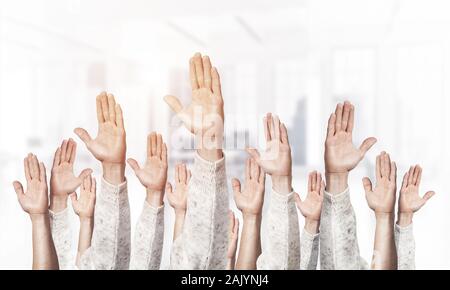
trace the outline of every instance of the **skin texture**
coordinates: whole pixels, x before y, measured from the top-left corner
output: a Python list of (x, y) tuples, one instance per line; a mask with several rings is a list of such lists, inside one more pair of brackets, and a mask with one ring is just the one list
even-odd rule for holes
[(58, 147), (55, 153), (51, 172), (50, 185), (50, 210), (57, 213), (63, 210), (67, 207), (67, 201), (69, 194), (73, 193), (82, 183), (84, 179), (92, 173), (92, 169), (84, 169), (77, 178), (74, 173), (74, 164), (76, 157), (76, 149), (77, 145), (75, 141), (70, 139), (63, 141), (60, 147)]
[(163, 140), (161, 135), (153, 132), (147, 136), (147, 159), (144, 167), (141, 167), (135, 159), (127, 159), (128, 163), (135, 173), (142, 185), (146, 188), (147, 192), (146, 201), (152, 206), (157, 208), (163, 205), (168, 166), (167, 159), (167, 147)]
[(103, 176), (108, 183), (115, 185), (119, 185), (125, 181), (124, 173), (125, 169), (126, 143), (126, 135), (124, 125), (122, 110), (119, 104), (116, 104), (114, 96), (103, 91), (96, 99), (98, 126), (98, 133), (96, 138), (92, 139), (88, 132), (84, 129), (80, 128), (76, 128), (74, 132), (85, 144), (87, 148), (94, 156), (98, 160), (102, 163), (103, 171)]
[(354, 106), (348, 101), (343, 104), (339, 103), (336, 108), (335, 112), (329, 117), (327, 135), (325, 145), (325, 158), (326, 180), (326, 191), (332, 194), (336, 194), (344, 191), (348, 186), (348, 173), (357, 166), (364, 157), (368, 150), (378, 141), (374, 137), (367, 138), (358, 149), (353, 144), (352, 136), (354, 125)]
[(234, 213), (230, 210), (229, 217), (229, 227), (228, 231), (229, 233), (229, 246), (227, 256), (227, 263), (226, 270), (233, 270), (235, 269), (236, 259), (236, 253), (238, 244), (239, 230), (239, 220), (235, 217)]
[(402, 227), (405, 227), (411, 224), (414, 213), (424, 206), (426, 203), (435, 193), (434, 191), (428, 191), (422, 198), (419, 194), (419, 188), (422, 176), (422, 168), (418, 165), (414, 166), (411, 166), (408, 172), (405, 173), (400, 191), (400, 196), (398, 202), (398, 219), (397, 224)]
[(165, 96), (164, 100), (177, 115), (181, 120), (189, 131), (195, 135), (196, 139), (196, 148), (201, 157), (207, 160), (213, 161), (221, 159), (223, 155), (222, 148), (224, 124), (224, 104), (222, 96), (220, 78), (216, 68), (212, 66), (211, 62), (208, 56), (203, 56), (197, 52), (190, 60), (189, 64), (192, 93), (192, 99), (189, 105), (183, 106), (177, 97), (169, 95)]
[(93, 232), (94, 220), (94, 214), (96, 198), (96, 180), (90, 175), (83, 180), (83, 182), (80, 187), (80, 195), (78, 198), (75, 192), (70, 195), (74, 212), (79, 216), (80, 222), (80, 231), (79, 236), (78, 251), (76, 260), (76, 264), (79, 268), (80, 262), (80, 258), (84, 253), (91, 245), (92, 236)]
[(261, 253), (261, 240), (260, 235), (262, 215), (262, 208), (264, 203), (265, 181), (265, 173), (253, 158), (249, 158), (246, 163), (245, 178), (244, 188), (242, 190), (240, 181), (235, 178), (232, 181), (234, 196), (237, 208), (242, 212), (243, 218), (243, 227), (240, 246), (239, 253), (236, 265), (236, 269), (243, 270), (256, 270), (257, 266), (257, 260)]
[(184, 223), (187, 207), (187, 202), (188, 188), (189, 182), (191, 178), (191, 171), (187, 169), (186, 164), (177, 164), (175, 168), (175, 190), (173, 190), (172, 185), (168, 182), (166, 186), (167, 197), (170, 205), (175, 211), (175, 220), (174, 233), (173, 240), (175, 241), (181, 233)]
[(269, 112), (263, 120), (266, 140), (266, 149), (261, 155), (257, 149), (247, 148), (249, 154), (267, 174), (271, 176), (274, 190), (281, 194), (288, 194), (292, 192), (292, 162), (291, 153), (286, 126), (280, 122), (278, 116), (273, 116)]
[(300, 197), (296, 192), (295, 199), (297, 207), (305, 218), (305, 230), (313, 235), (317, 234), (319, 230), (321, 213), (324, 197), (325, 184), (322, 180), (321, 174), (315, 171), (309, 174), (308, 181), (308, 185), (307, 196), (303, 202)]
[(374, 188), (368, 176), (362, 179), (363, 184), (367, 201), (370, 208), (374, 211), (376, 219), (376, 226), (374, 244), (374, 250), (371, 269), (388, 270), (393, 270), (397, 269), (397, 256), (395, 244), (394, 227), (396, 192), (396, 174), (397, 170), (396, 163), (391, 161), (389, 154), (382, 152), (376, 159), (376, 179), (377, 183)]
[(25, 192), (22, 185), (19, 181), (14, 181), (13, 185), (19, 202), (23, 210), (28, 213), (32, 222), (33, 257), (32, 269), (51, 270), (55, 270), (59, 269), (58, 261), (51, 233), (48, 206), (48, 192), (46, 172), (44, 164), (38, 161), (37, 157), (30, 153), (24, 160), (24, 168), (27, 185)]

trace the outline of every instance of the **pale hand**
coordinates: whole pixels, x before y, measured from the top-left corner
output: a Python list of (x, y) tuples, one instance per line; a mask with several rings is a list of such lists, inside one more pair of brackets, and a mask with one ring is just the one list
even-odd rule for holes
[(71, 139), (67, 140), (64, 140), (61, 146), (57, 150), (54, 157), (52, 171), (51, 169), (50, 188), (50, 194), (53, 196), (60, 196), (65, 197), (69, 194), (73, 192), (80, 186), (84, 179), (92, 173), (92, 169), (87, 169), (83, 170), (79, 176), (75, 176), (73, 168), (76, 155), (76, 143)]
[(113, 95), (103, 92), (98, 96), (96, 101), (97, 111), (97, 117), (99, 125), (98, 134), (96, 138), (92, 139), (86, 130), (79, 128), (75, 129), (75, 132), (86, 145), (88, 149), (94, 156), (98, 160), (105, 163), (118, 164), (124, 163), (126, 151), (126, 136), (124, 127), (122, 111), (120, 105), (116, 104), (115, 100)]
[(229, 215), (229, 227), (228, 231), (229, 243), (227, 255), (228, 260), (234, 260), (236, 256), (237, 246), (238, 246), (239, 226), (239, 220), (235, 217), (234, 213), (230, 210)]
[(173, 191), (171, 183), (167, 183), (166, 188), (167, 196), (170, 206), (174, 208), (175, 212), (181, 213), (185, 213), (187, 209), (187, 204), (188, 188), (191, 177), (191, 172), (187, 168), (185, 164), (178, 164), (175, 168), (175, 190)]
[(315, 171), (309, 174), (308, 183), (308, 192), (306, 197), (304, 201), (302, 201), (299, 195), (295, 193), (295, 199), (297, 207), (305, 218), (312, 221), (320, 221), (321, 213), (324, 197), (325, 184), (322, 180), (321, 174)]
[(269, 112), (263, 120), (264, 124), (266, 140), (266, 150), (261, 154), (255, 149), (248, 148), (247, 151), (258, 164), (268, 174), (274, 176), (291, 176), (292, 168), (291, 150), (288, 138), (287, 130), (284, 124), (280, 122), (278, 116), (273, 116)]
[(184, 107), (177, 97), (169, 95), (164, 98), (166, 102), (182, 121), (187, 129), (194, 134), (199, 134), (203, 136), (222, 138), (223, 133), (224, 115), (224, 105), (221, 91), (220, 78), (216, 68), (212, 67), (209, 57), (207, 56), (202, 57), (200, 53), (196, 53), (190, 60), (190, 75), (192, 91), (192, 101), (188, 106)]
[(397, 168), (395, 162), (391, 162), (390, 155), (383, 152), (376, 158), (376, 175), (377, 183), (374, 189), (372, 183), (368, 177), (363, 178), (363, 184), (365, 191), (367, 201), (370, 208), (376, 213), (393, 213), (395, 208), (396, 194), (396, 174)]
[(46, 214), (48, 213), (48, 190), (46, 176), (46, 170), (44, 164), (38, 161), (37, 157), (30, 153), (24, 160), (24, 168), (27, 184), (27, 189), (25, 193), (22, 184), (18, 181), (14, 181), (13, 185), (19, 202), (23, 210), (31, 216), (35, 215)]
[(78, 199), (76, 193), (72, 193), (70, 196), (72, 201), (72, 205), (75, 213), (79, 216), (80, 219), (92, 219), (94, 216), (95, 205), (96, 199), (96, 179), (89, 175), (83, 181), (83, 183), (80, 188), (80, 196)]
[(367, 152), (376, 142), (376, 138), (369, 138), (365, 140), (359, 148), (357, 148), (353, 145), (352, 136), (354, 121), (354, 107), (349, 102), (345, 102), (344, 105), (340, 104), (337, 105), (335, 113), (332, 114), (329, 119), (328, 124), (327, 136), (325, 144), (325, 165), (327, 173), (346, 173), (354, 169), (363, 158)]
[(167, 158), (167, 147), (163, 140), (161, 135), (153, 132), (148, 135), (147, 142), (147, 159), (144, 167), (141, 168), (136, 160), (129, 158), (128, 162), (132, 169), (133, 169), (141, 184), (149, 190), (159, 191), (160, 192), (164, 191), (165, 186), (167, 178), (167, 171), (168, 167)]
[(253, 215), (258, 216), (262, 214), (262, 209), (264, 201), (265, 183), (265, 173), (262, 168), (259, 167), (255, 160), (252, 158), (247, 160), (246, 165), (246, 178), (243, 190), (241, 192), (241, 185), (239, 180), (235, 178), (232, 181), (232, 185), (234, 193), (234, 198), (238, 209), (245, 215)]
[(421, 180), (422, 172), (422, 168), (418, 165), (414, 167), (411, 167), (409, 171), (404, 176), (402, 186), (400, 192), (399, 203), (398, 208), (399, 214), (410, 214), (414, 213), (420, 209), (435, 193), (434, 191), (428, 191), (422, 198), (419, 194), (419, 188)]

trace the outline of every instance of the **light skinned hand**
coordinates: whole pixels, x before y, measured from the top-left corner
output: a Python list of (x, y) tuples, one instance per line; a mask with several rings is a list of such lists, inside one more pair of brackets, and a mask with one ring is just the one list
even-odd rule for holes
[(377, 183), (374, 189), (371, 181), (368, 177), (364, 177), (362, 181), (365, 191), (366, 199), (370, 208), (377, 214), (390, 214), (394, 212), (396, 199), (396, 180), (397, 170), (396, 163), (391, 160), (390, 155), (383, 151), (376, 159), (376, 181)]
[(315, 171), (308, 174), (308, 190), (306, 198), (303, 201), (297, 193), (294, 195), (296, 204), (301, 213), (307, 220), (314, 221), (320, 221), (321, 213), (324, 197), (325, 184), (320, 173)]
[(114, 96), (103, 91), (96, 99), (98, 126), (98, 133), (96, 138), (92, 139), (88, 132), (84, 129), (80, 128), (76, 128), (74, 131), (79, 138), (84, 142), (88, 149), (94, 156), (98, 160), (104, 163), (111, 164), (124, 164), (126, 152), (126, 138), (122, 110), (119, 104), (116, 104)]
[(280, 122), (278, 116), (273, 116), (269, 112), (263, 120), (266, 140), (266, 149), (261, 155), (257, 149), (247, 148), (249, 154), (267, 174), (274, 176), (291, 176), (292, 172), (292, 168), (291, 149), (289, 143), (287, 130), (284, 124)]
[(398, 208), (399, 214), (412, 214), (416, 212), (425, 205), (430, 198), (435, 195), (435, 191), (428, 191), (422, 198), (419, 194), (419, 188), (421, 180), (422, 174), (422, 168), (418, 165), (414, 166), (411, 166), (408, 172), (405, 173), (403, 180), (398, 203)]
[(229, 244), (228, 248), (227, 257), (230, 260), (234, 260), (236, 257), (236, 253), (238, 244), (239, 230), (239, 220), (235, 217), (234, 213), (230, 209), (229, 214), (229, 226), (228, 230)]
[(71, 193), (75, 191), (82, 183), (84, 179), (92, 173), (92, 169), (84, 169), (77, 178), (74, 174), (74, 164), (76, 156), (76, 149), (77, 145), (75, 141), (71, 139), (67, 140), (63, 140), (62, 144), (56, 151), (54, 157), (50, 180), (50, 195), (53, 196), (67, 197)]
[(74, 192), (69, 195), (71, 199), (74, 212), (78, 215), (80, 219), (91, 219), (94, 217), (94, 213), (96, 200), (96, 179), (89, 175), (82, 182), (80, 189), (80, 195), (78, 198), (76, 193)]
[(248, 215), (257, 216), (261, 216), (264, 201), (265, 183), (265, 172), (257, 163), (253, 158), (249, 158), (246, 162), (245, 177), (245, 182), (243, 190), (241, 188), (241, 184), (239, 180), (235, 178), (232, 179), (232, 185), (234, 194), (234, 198), (238, 209), (242, 212), (244, 216)]
[(325, 163), (326, 173), (347, 173), (356, 167), (363, 158), (369, 149), (378, 141), (372, 137), (366, 139), (358, 149), (353, 144), (352, 136), (354, 125), (354, 107), (351, 103), (346, 101), (344, 104), (339, 103), (336, 108), (335, 112), (329, 117), (327, 135), (325, 145)]
[[(197, 52), (190, 60), (189, 64), (190, 70), (190, 76), (192, 92), (192, 99), (190, 104), (184, 107), (177, 97), (169, 95), (165, 96), (164, 100), (182, 121), (187, 129), (193, 134), (212, 138), (211, 142), (216, 142), (214, 146), (223, 139), (224, 116), (224, 104), (222, 96), (220, 78), (216, 68), (211, 66), (211, 62), (208, 56), (203, 56)], [(202, 142), (207, 142), (204, 138)], [(205, 146), (210, 144), (201, 144)]]
[(30, 153), (24, 160), (24, 170), (27, 183), (27, 188), (25, 192), (22, 185), (18, 180), (13, 182), (14, 189), (17, 195), (18, 200), (23, 210), (29, 214), (31, 218), (36, 215), (43, 215), (48, 214), (48, 190), (45, 165), (41, 162), (39, 162), (36, 156)]
[(135, 159), (129, 158), (127, 161), (131, 168), (133, 169), (141, 184), (149, 190), (159, 191), (160, 192), (164, 191), (167, 179), (168, 162), (167, 161), (167, 147), (163, 140), (162, 135), (153, 132), (147, 136), (147, 158), (144, 167), (141, 167)]
[(168, 182), (166, 186), (167, 197), (170, 205), (174, 209), (176, 213), (184, 214), (187, 209), (187, 204), (188, 188), (191, 177), (191, 171), (186, 168), (188, 167), (184, 164), (177, 164), (175, 168), (175, 190), (173, 190), (172, 185)]

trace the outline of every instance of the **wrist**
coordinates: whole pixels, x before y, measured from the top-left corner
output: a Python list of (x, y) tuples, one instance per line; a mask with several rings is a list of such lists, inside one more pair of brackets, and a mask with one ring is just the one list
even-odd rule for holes
[(311, 218), (306, 218), (305, 221), (305, 230), (310, 234), (314, 235), (318, 233), (319, 231), (320, 224), (320, 220), (310, 219)]
[(125, 182), (125, 162), (121, 163), (102, 162), (103, 172), (103, 178), (109, 183), (114, 185), (118, 185), (124, 182)]
[(284, 194), (288, 194), (292, 192), (293, 191), (292, 184), (292, 176), (290, 175), (286, 176), (272, 176), (272, 183), (273, 191), (274, 189), (277, 193)]
[(409, 226), (412, 222), (413, 217), (414, 213), (412, 212), (399, 212), (398, 214), (398, 218), (397, 223), (399, 226), (404, 227)]
[(48, 211), (44, 213), (30, 213), (29, 215), (32, 222), (33, 223), (43, 223), (49, 220), (49, 215)]
[(246, 224), (256, 224), (261, 223), (262, 218), (262, 214), (260, 213), (256, 214), (252, 213), (244, 213), (243, 211), (243, 222)]
[(162, 190), (147, 189), (146, 202), (152, 206), (158, 208), (162, 206), (163, 204), (164, 195), (164, 191)]
[(173, 209), (175, 210), (175, 214), (176, 218), (184, 218), (186, 214), (186, 209)]
[(50, 194), (50, 203), (49, 208), (52, 212), (57, 213), (62, 211), (66, 209), (67, 207), (68, 194), (52, 194), (54, 193)]
[(210, 161), (215, 161), (219, 160), (223, 158), (222, 142), (222, 138), (217, 136), (206, 136), (198, 135), (194, 138), (196, 138), (196, 148), (199, 155), (204, 159)]
[(326, 186), (326, 191), (331, 194), (336, 194), (341, 193), (347, 189), (348, 187), (348, 172), (337, 173), (325, 172)]
[(88, 226), (92, 225), (94, 220), (94, 216), (81, 216), (79, 217), (80, 221), (80, 226)]
[(377, 222), (380, 221), (392, 221), (393, 224), (395, 218), (395, 214), (392, 212), (379, 212), (375, 211), (375, 217)]

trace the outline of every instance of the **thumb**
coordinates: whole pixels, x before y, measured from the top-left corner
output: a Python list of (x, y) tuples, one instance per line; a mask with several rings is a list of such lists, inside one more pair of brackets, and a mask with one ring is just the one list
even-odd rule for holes
[(260, 161), (260, 154), (257, 149), (253, 148), (246, 148), (247, 153), (257, 162), (259, 166), (261, 166)]
[(139, 164), (138, 163), (135, 159), (129, 158), (128, 160), (127, 158), (127, 162), (134, 171), (136, 173), (140, 168)]
[(14, 181), (13, 184), (14, 189), (18, 197), (25, 194), (24, 193), (24, 192), (22, 184), (18, 181)]
[(302, 201), (298, 193), (294, 193), (294, 199), (298, 209), (302, 208), (301, 207)]
[(69, 194), (70, 200), (71, 198), (72, 205), (75, 205), (76, 204), (78, 200), (77, 199), (77, 194), (75, 192), (71, 192), (73, 193)]
[(178, 98), (174, 96), (170, 95), (166, 95), (164, 98), (164, 100), (174, 112), (178, 114), (183, 110), (183, 106)]
[(74, 131), (75, 134), (87, 145), (92, 139), (88, 132), (85, 129), (81, 128), (76, 128)]
[(362, 156), (364, 156), (368, 151), (377, 141), (377, 139), (373, 137), (371, 137), (364, 140), (359, 149), (361, 153)]
[(235, 194), (235, 195), (240, 193), (241, 191), (241, 184), (239, 180), (235, 178), (233, 178), (232, 181), (232, 185), (233, 191)]
[(366, 193), (371, 192), (372, 192), (372, 184), (371, 180), (367, 177), (364, 177), (362, 180), (364, 189)]
[(435, 195), (435, 192), (433, 191), (428, 191), (423, 197), (423, 198), (425, 201), (425, 202), (429, 200), (429, 199)]
[(166, 189), (165, 189), (167, 194), (172, 194), (173, 192), (172, 186), (170, 182), (167, 182), (166, 185)]
[(89, 169), (84, 169), (79, 175), (78, 179), (81, 181), (82, 181), (91, 174), (92, 174), (93, 170), (92, 172), (92, 169), (91, 169), (87, 168)]

